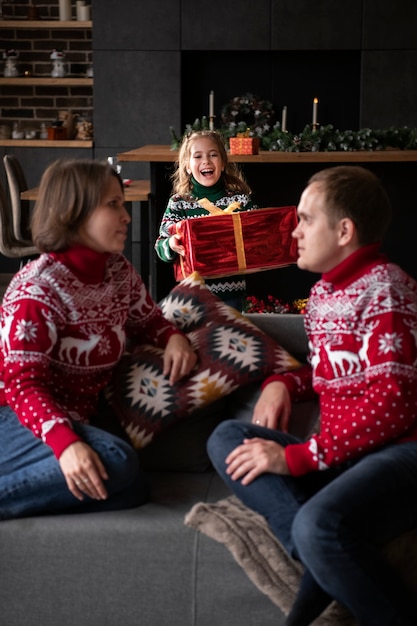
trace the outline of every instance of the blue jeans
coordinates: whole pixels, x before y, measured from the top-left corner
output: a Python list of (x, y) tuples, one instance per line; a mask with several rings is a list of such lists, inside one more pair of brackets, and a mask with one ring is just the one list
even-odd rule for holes
[(74, 429), (99, 455), (110, 477), (105, 483), (108, 499), (100, 501), (94, 500), (85, 495), (83, 501), (79, 501), (69, 490), (59, 464), (50, 447), (37, 438), (26, 428), (22, 426), (14, 412), (6, 405), (0, 408), (0, 520), (15, 518), (39, 514), (48, 514), (68, 512), (90, 512), (130, 508), (143, 503), (147, 498), (147, 486), (145, 478), (140, 469), (137, 451), (125, 441), (99, 428), (74, 422)]
[(230, 420), (219, 424), (208, 441), (208, 453), (217, 471), (235, 494), (248, 506), (264, 516), (275, 534), (291, 556), (300, 560), (318, 583), (330, 596), (349, 608), (360, 626), (412, 626), (417, 624), (417, 606), (395, 572), (382, 555), (381, 547), (391, 539), (417, 526), (417, 443), (413, 442), (387, 446), (360, 459), (326, 471), (316, 472), (300, 477), (283, 476), (269, 473), (264, 474), (247, 486), (232, 480), (226, 473), (225, 459), (232, 450), (242, 443), (243, 439), (258, 436), (277, 441), (283, 445), (301, 441), (290, 435), (251, 424)]

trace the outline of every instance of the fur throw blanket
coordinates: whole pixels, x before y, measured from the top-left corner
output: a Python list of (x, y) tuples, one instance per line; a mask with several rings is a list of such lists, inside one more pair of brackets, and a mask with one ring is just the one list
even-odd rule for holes
[[(287, 615), (294, 601), (302, 571), (302, 565), (289, 557), (284, 549), (271, 531), (265, 519), (260, 515), (244, 506), (238, 498), (231, 496), (215, 503), (197, 503), (185, 517), (185, 524), (192, 528), (225, 545), (253, 583), (265, 594)], [(417, 594), (417, 528), (391, 542), (384, 548), (388, 558), (412, 590), (413, 594)], [(334, 601), (314, 623), (315, 626), (354, 626), (355, 622), (349, 611)]]

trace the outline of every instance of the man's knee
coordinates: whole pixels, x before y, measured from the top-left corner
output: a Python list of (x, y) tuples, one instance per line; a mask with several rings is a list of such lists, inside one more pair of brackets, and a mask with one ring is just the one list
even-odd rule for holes
[(243, 430), (242, 432), (243, 423), (235, 420), (227, 420), (220, 423), (211, 434), (207, 442), (207, 451), (210, 458), (213, 462), (219, 461), (223, 463), (225, 458), (229, 453), (233, 449), (243, 441), (244, 435)]
[(315, 506), (314, 501), (310, 500), (302, 506), (295, 516), (292, 527), (292, 537), (297, 553), (302, 561), (308, 555), (310, 556), (323, 554), (323, 549), (337, 537), (337, 530), (334, 516), (328, 511), (321, 506)]

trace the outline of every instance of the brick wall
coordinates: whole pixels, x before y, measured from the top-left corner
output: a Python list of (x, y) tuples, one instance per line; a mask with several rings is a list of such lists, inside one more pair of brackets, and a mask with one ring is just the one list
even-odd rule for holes
[[(13, 48), (19, 51), (18, 66), (19, 76), (29, 75), (35, 77), (50, 77), (52, 68), (50, 56), (53, 49), (61, 49), (65, 51), (68, 77), (85, 77), (87, 69), (92, 65), (92, 29), (47, 29), (7, 28), (7, 19), (24, 21), (28, 15), (30, 4), (29, 0), (17, 0), (6, 2), (0, 0), (3, 18), (0, 22), (0, 45), (1, 57), (4, 50)], [(14, 121), (18, 121), (22, 128), (39, 128), (42, 121), (48, 125), (55, 119), (59, 110), (69, 110), (91, 119), (93, 107), (93, 92), (91, 86), (61, 86), (57, 85), (37, 86), (28, 84), (20, 86), (0, 85), (0, 124), (12, 125)], [(41, 20), (58, 20), (59, 8), (58, 0), (36, 2), (36, 9)], [(0, 57), (0, 75), (4, 73), (4, 61)], [(73, 6), (73, 19), (75, 19), (75, 0)]]

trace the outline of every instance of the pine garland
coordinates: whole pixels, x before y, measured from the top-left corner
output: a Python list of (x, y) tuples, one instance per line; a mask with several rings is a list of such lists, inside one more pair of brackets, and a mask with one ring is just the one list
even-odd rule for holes
[[(249, 136), (260, 137), (261, 149), (267, 151), (301, 152), (346, 151), (369, 151), (390, 149), (405, 150), (417, 150), (417, 128), (410, 128), (406, 126), (398, 128), (376, 129), (365, 128), (357, 131), (336, 129), (331, 125), (323, 126), (315, 129), (310, 125), (306, 125), (303, 131), (297, 134), (281, 130), (279, 121), (269, 130), (260, 135), (252, 131), (243, 121), (232, 127), (228, 126), (216, 129), (224, 138), (227, 146), (230, 137), (247, 134)], [(208, 130), (209, 126), (207, 117), (196, 119), (194, 123), (186, 126), (184, 135), (199, 130)], [(171, 138), (171, 150), (177, 150), (181, 144), (182, 138), (177, 136), (174, 129), (170, 126)]]

